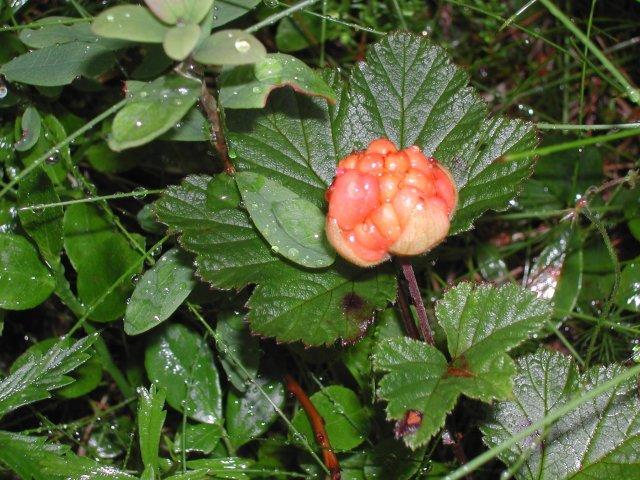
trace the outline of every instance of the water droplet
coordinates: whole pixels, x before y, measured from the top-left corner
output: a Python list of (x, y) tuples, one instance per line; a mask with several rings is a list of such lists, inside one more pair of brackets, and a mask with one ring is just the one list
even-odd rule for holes
[(133, 192), (133, 197), (136, 199), (140, 199), (145, 198), (147, 194), (147, 190), (141, 187), (134, 189)]
[(241, 39), (237, 39), (234, 45), (237, 51), (241, 53), (246, 53), (250, 50), (251, 46), (249, 42), (247, 40)]
[(274, 245), (271, 248), (271, 249), (274, 253), (278, 253), (280, 249), (279, 248), (278, 246)]
[(288, 249), (288, 255), (292, 257), (296, 257), (299, 253), (299, 252), (295, 247), (294, 249), (293, 247)]
[(252, 92), (255, 94), (260, 94), (262, 92), (262, 88), (258, 86), (254, 86), (252, 89)]
[(0, 85), (0, 99), (4, 99), (8, 94), (8, 89), (5, 85), (1, 84)]

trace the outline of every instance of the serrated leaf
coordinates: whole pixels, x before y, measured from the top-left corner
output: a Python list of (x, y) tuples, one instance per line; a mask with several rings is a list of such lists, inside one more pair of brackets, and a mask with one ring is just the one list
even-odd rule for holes
[(200, 39), (201, 31), (199, 26), (195, 24), (186, 24), (182, 25), (177, 25), (171, 28), (167, 31), (163, 40), (163, 46), (165, 51), (170, 58), (179, 61), (184, 60), (191, 52), (195, 47)]
[(168, 28), (159, 21), (144, 7), (137, 5), (119, 5), (102, 11), (94, 20), (92, 24), (92, 31), (99, 36), (145, 43), (160, 43), (162, 42)]
[(67, 374), (86, 362), (91, 357), (86, 352), (97, 339), (97, 334), (83, 338), (74, 343), (69, 339), (61, 340), (44, 353), (34, 352), (25, 364), (19, 367), (0, 382), (0, 417), (5, 414), (22, 406), (50, 397), (49, 391), (65, 386), (74, 381)]
[[(237, 448), (265, 433), (278, 417), (273, 405), (281, 409), (284, 408), (285, 398), (284, 388), (281, 382), (270, 379), (259, 377), (247, 387), (244, 392), (238, 392), (233, 389), (229, 390), (227, 398), (225, 414), (227, 432), (233, 445)], [(270, 402), (265, 398), (264, 393), (268, 395)]]
[(238, 65), (251, 64), (263, 59), (266, 55), (266, 50), (263, 44), (259, 40), (249, 33), (242, 30), (231, 29), (216, 32), (202, 41), (193, 53), (193, 58), (198, 62), (209, 65)]
[(160, 220), (174, 229), (181, 229), (181, 245), (197, 255), (197, 273), (218, 288), (241, 288), (250, 283), (258, 284), (250, 303), (249, 321), (254, 332), (275, 337), (282, 341), (300, 340), (311, 345), (332, 343), (339, 338), (346, 340), (358, 338), (372, 320), (375, 311), (384, 307), (395, 295), (395, 278), (386, 270), (371, 271), (355, 270), (340, 263), (328, 270), (310, 271), (297, 267), (281, 259), (257, 233), (246, 213), (238, 208), (240, 198), (232, 178), (226, 175), (219, 175), (214, 179), (204, 176), (188, 176), (181, 186), (168, 188), (163, 196), (156, 204), (156, 212)]
[(146, 471), (158, 472), (158, 468), (160, 440), (162, 429), (166, 416), (166, 411), (163, 409), (165, 400), (165, 393), (164, 389), (158, 389), (155, 385), (151, 385), (149, 391), (142, 387), (138, 388), (139, 401), (137, 415), (139, 440), (140, 444), (140, 451), (144, 466)]
[(23, 479), (27, 480), (61, 480), (87, 478), (94, 480), (136, 480), (133, 476), (110, 465), (104, 465), (87, 457), (81, 457), (71, 452), (68, 446), (54, 443), (47, 443), (47, 437), (40, 437), (28, 436), (10, 432), (0, 431), (0, 460)]
[(129, 335), (137, 335), (157, 326), (171, 316), (189, 295), (197, 283), (193, 275), (190, 256), (176, 247), (165, 253), (152, 268), (147, 271), (139, 280), (127, 304), (124, 322), (125, 332)]
[(261, 175), (249, 172), (238, 172), (235, 177), (245, 205), (254, 224), (270, 245), (273, 251), (298, 264), (310, 268), (322, 268), (331, 265), (335, 260), (335, 252), (329, 245), (324, 232), (325, 217), (322, 211), (312, 203), (298, 196), (275, 181)]
[[(64, 398), (76, 398), (87, 394), (95, 389), (102, 379), (102, 366), (96, 357), (95, 352), (88, 351), (90, 358), (76, 369), (70, 377), (69, 384), (56, 389), (55, 395)], [(39, 342), (31, 346), (17, 358), (11, 366), (10, 373), (13, 373), (29, 362), (38, 361), (49, 350), (54, 347), (59, 340), (56, 336)], [(70, 345), (70, 341), (66, 341), (63, 345)]]
[(335, 94), (319, 73), (315, 72), (302, 61), (289, 55), (279, 53), (269, 54), (264, 58), (253, 65), (245, 65), (232, 68), (223, 71), (220, 77), (220, 89), (219, 100), (222, 106), (229, 109), (263, 108), (267, 102), (267, 98), (274, 89), (288, 86), (300, 93), (307, 95), (323, 97), (330, 101), (335, 101)]
[(65, 249), (71, 263), (78, 275), (77, 284), (78, 297), (85, 305), (94, 307), (88, 318), (105, 323), (121, 318), (125, 312), (127, 299), (133, 289), (131, 278), (122, 276), (138, 264), (132, 275), (141, 270), (143, 259), (142, 253), (134, 249), (123, 235), (113, 227), (104, 214), (91, 204), (75, 204), (66, 208), (63, 224)]
[(166, 388), (166, 402), (180, 412), (184, 411), (188, 417), (203, 423), (216, 424), (221, 423), (222, 395), (220, 387), (218, 372), (213, 359), (213, 355), (206, 341), (195, 332), (179, 324), (166, 325), (154, 335), (145, 352), (145, 365), (149, 378), (160, 386)]
[(458, 208), (452, 221), (451, 234), (471, 228), (474, 219), (487, 209), (503, 209), (514, 195), (519, 184), (531, 173), (532, 157), (507, 161), (500, 160), (505, 154), (533, 149), (537, 141), (533, 127), (520, 121), (499, 117), (487, 118), (489, 113), (486, 105), (468, 84), (468, 74), (453, 64), (444, 50), (424, 38), (406, 33), (395, 33), (385, 37), (368, 51), (366, 61), (355, 66), (350, 78), (349, 129), (343, 129), (342, 135), (348, 137), (351, 149), (364, 149), (371, 140), (385, 135), (401, 147), (417, 144), (426, 155), (432, 156), (449, 168), (456, 182), (459, 192)]
[(117, 151), (138, 146), (145, 144), (158, 137), (172, 128), (188, 113), (199, 97), (201, 85), (199, 81), (175, 75), (161, 77), (149, 83), (127, 81), (127, 89), (130, 100), (116, 115), (113, 121), (111, 135), (108, 141), (110, 148)]
[[(581, 405), (546, 429), (524, 439), (498, 456), (507, 464), (516, 468), (515, 477), (521, 479), (562, 480), (570, 478), (576, 480), (597, 479), (640, 479), (640, 403), (635, 379), (629, 379), (616, 387)], [(550, 411), (561, 407), (570, 401), (623, 371), (622, 366), (595, 367), (580, 376), (570, 358), (559, 353), (542, 350), (518, 360), (518, 373), (514, 380), (514, 400), (497, 403), (493, 409), (490, 419), (481, 427), (485, 443), (490, 447), (498, 445), (531, 424), (540, 420)], [(522, 459), (520, 467), (514, 465)]]
[[(314, 394), (309, 398), (324, 420), (327, 435), (332, 447), (337, 451), (349, 451), (361, 444), (367, 436), (369, 431), (370, 413), (362, 405), (356, 394), (350, 389), (337, 385), (326, 387)], [(293, 418), (292, 423), (296, 429), (306, 437), (309, 443), (313, 444), (315, 436), (304, 410), (298, 410)]]
[(21, 119), (21, 124), (22, 132), (19, 140), (15, 143), (14, 148), (18, 151), (27, 151), (35, 145), (40, 135), (41, 129), (41, 118), (37, 110), (30, 105), (25, 111)]
[(112, 52), (97, 44), (81, 42), (72, 42), (64, 44), (55, 45), (26, 53), (16, 57), (1, 67), (0, 72), (8, 81), (24, 83), (39, 86), (57, 86), (70, 84), (77, 76), (95, 77), (115, 64), (115, 56)]
[(172, 25), (178, 23), (192, 23), (196, 24), (201, 22), (214, 3), (214, 0), (145, 0), (146, 4), (149, 8), (158, 18), (164, 22)]
[(22, 236), (5, 233), (0, 233), (0, 308), (11, 310), (23, 310), (35, 307), (47, 299), (54, 289), (55, 283), (52, 275), (38, 257), (36, 249)]
[(18, 213), (22, 226), (37, 245), (42, 255), (51, 266), (59, 262), (59, 258), (63, 245), (63, 230), (62, 226), (63, 210), (61, 206), (35, 210), (28, 209), (29, 206), (58, 203), (60, 199), (52, 183), (42, 168), (38, 168), (24, 178), (19, 184), (18, 195), (18, 203), (21, 208)]
[(485, 401), (509, 396), (514, 366), (506, 352), (522, 342), (548, 319), (552, 309), (548, 303), (535, 297), (533, 293), (514, 285), (506, 285), (498, 288), (486, 285), (475, 287), (468, 283), (462, 283), (446, 293), (436, 305), (436, 313), (439, 322), (446, 333), (451, 362), (435, 347), (413, 339), (393, 337), (381, 340), (374, 355), (374, 370), (388, 373), (380, 380), (378, 395), (388, 401), (387, 417), (396, 421), (396, 436), (402, 437), (407, 445), (414, 449), (426, 443), (443, 425), (447, 414), (455, 405), (460, 394)]
[(261, 352), (258, 339), (251, 334), (245, 316), (239, 313), (221, 315), (216, 325), (216, 342), (219, 358), (225, 372), (230, 382), (238, 391), (243, 392), (247, 389), (247, 373), (255, 378), (260, 362)]

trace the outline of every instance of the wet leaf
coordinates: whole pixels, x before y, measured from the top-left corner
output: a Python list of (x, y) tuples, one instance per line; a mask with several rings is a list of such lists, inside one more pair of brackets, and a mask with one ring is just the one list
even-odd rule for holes
[(11, 310), (23, 310), (35, 307), (47, 299), (53, 291), (55, 283), (52, 275), (38, 257), (36, 249), (22, 236), (5, 233), (0, 233), (0, 308)]
[[(91, 25), (86, 23), (80, 23), (67, 25), (60, 23), (61, 24), (48, 25), (33, 29), (27, 28), (20, 31), (19, 37), (22, 42), (30, 48), (43, 48), (68, 43), (74, 42), (95, 43), (107, 49), (116, 50), (128, 46), (130, 42), (124, 41), (97, 37), (91, 30)], [(75, 21), (76, 19), (69, 17), (53, 17), (49, 16), (46, 21), (52, 21), (56, 18), (61, 21), (66, 20)]]
[(274, 89), (288, 86), (297, 92), (312, 96), (319, 96), (331, 101), (335, 101), (335, 94), (319, 73), (315, 72), (302, 61), (289, 55), (278, 53), (268, 55), (253, 65), (244, 65), (224, 70), (220, 77), (220, 102), (225, 108), (236, 109), (261, 108), (265, 107), (268, 97)]
[(149, 8), (159, 19), (168, 24), (185, 23), (191, 23), (196, 24), (201, 22), (214, 3), (214, 0), (145, 0), (146, 4)]
[[(279, 416), (273, 406), (283, 409), (285, 402), (285, 396), (283, 384), (276, 380), (259, 377), (255, 383), (251, 382), (243, 393), (230, 389), (227, 398), (225, 415), (227, 432), (233, 445), (237, 448), (265, 433)], [(264, 393), (268, 395), (271, 401), (266, 400)]]
[(167, 389), (166, 398), (167, 403), (179, 412), (185, 411), (188, 417), (203, 423), (218, 424), (222, 422), (222, 394), (220, 386), (218, 372), (213, 359), (213, 355), (206, 341), (195, 332), (179, 324), (166, 325), (154, 335), (145, 352), (145, 365), (149, 379)]
[(435, 347), (406, 337), (385, 339), (380, 342), (374, 354), (374, 369), (380, 372), (388, 372), (379, 383), (378, 395), (387, 401), (387, 419), (396, 420), (396, 437), (402, 437), (405, 443), (413, 449), (423, 445), (443, 426), (446, 416), (454, 407), (460, 394), (487, 402), (497, 398), (507, 398), (511, 393), (511, 377), (515, 372), (514, 364), (506, 353), (542, 326), (551, 313), (551, 306), (530, 292), (515, 285), (508, 284), (498, 288), (487, 285), (473, 286), (468, 283), (462, 283), (447, 292), (436, 305), (436, 315), (447, 336), (450, 361)]
[(127, 305), (124, 321), (125, 332), (129, 335), (136, 335), (147, 331), (163, 322), (172, 315), (190, 294), (197, 282), (194, 278), (191, 257), (180, 249), (174, 248), (165, 253), (152, 268), (147, 271), (138, 281)]
[[(327, 435), (331, 444), (335, 451), (349, 451), (361, 444), (367, 436), (370, 426), (370, 413), (361, 403), (356, 394), (350, 389), (336, 385), (326, 387), (310, 396), (310, 399), (324, 420)], [(296, 413), (292, 421), (297, 430), (304, 435), (312, 446), (315, 442), (315, 437), (305, 412), (301, 408)]]
[(108, 142), (111, 149), (118, 151), (145, 144), (158, 137), (172, 128), (189, 112), (199, 97), (201, 85), (199, 81), (175, 75), (169, 75), (157, 79), (149, 83), (131, 81), (127, 82), (127, 90), (130, 100), (116, 115), (113, 121), (111, 135)]
[(216, 343), (218, 348), (220, 361), (229, 380), (235, 388), (241, 392), (245, 391), (247, 387), (247, 373), (255, 378), (259, 365), (261, 352), (257, 338), (251, 334), (245, 315), (237, 313), (220, 315), (216, 327)]
[(158, 472), (158, 463), (159, 459), (158, 454), (162, 429), (166, 416), (166, 411), (163, 409), (165, 400), (165, 393), (164, 389), (158, 389), (154, 384), (147, 390), (141, 386), (138, 390), (139, 400), (137, 413), (138, 429), (138, 433), (140, 445), (140, 452), (145, 469), (145, 472)]
[(640, 312), (640, 257), (638, 257), (626, 265), (622, 271), (620, 278), (620, 285), (615, 300), (617, 305), (629, 311)]
[(206, 455), (212, 453), (218, 444), (222, 435), (222, 426), (214, 424), (187, 424), (184, 430), (180, 429), (176, 434), (174, 445), (174, 451), (177, 453), (182, 452), (184, 443), (184, 450), (187, 452), (195, 452), (202, 453)]
[(298, 196), (275, 181), (261, 175), (248, 172), (239, 172), (235, 177), (245, 205), (254, 224), (270, 245), (273, 251), (296, 263), (309, 268), (322, 268), (331, 265), (335, 260), (335, 253), (329, 245), (324, 232), (325, 217), (322, 211), (312, 203)]
[[(64, 217), (64, 246), (70, 261), (78, 275), (76, 284), (79, 299), (88, 307), (95, 307), (88, 317), (96, 321), (107, 322), (121, 318), (125, 312), (127, 300), (133, 289), (131, 277), (141, 270), (143, 260), (142, 253), (132, 247), (124, 235), (115, 229), (103, 213), (92, 204), (74, 204), (67, 208)], [(137, 264), (130, 276), (123, 276)]]
[(213, 19), (213, 23), (212, 27), (215, 29), (249, 12), (258, 6), (262, 0), (216, 0), (214, 4)]
[(262, 43), (252, 35), (242, 30), (230, 29), (216, 32), (201, 42), (193, 54), (193, 58), (198, 62), (209, 65), (238, 65), (251, 64), (263, 59), (266, 55), (266, 50)]
[(24, 113), (21, 120), (21, 128), (22, 130), (20, 139), (15, 143), (14, 148), (18, 151), (26, 151), (33, 147), (38, 140), (41, 130), (41, 118), (37, 110), (33, 106), (28, 106)]
[(415, 451), (410, 450), (401, 441), (392, 439), (386, 439), (376, 445), (372, 450), (368, 452), (364, 469), (364, 475), (366, 480), (377, 480), (391, 478), (395, 480), (410, 480), (418, 471), (422, 463), (426, 448), (421, 448)]
[(127, 40), (144, 43), (161, 43), (163, 40), (168, 28), (159, 21), (144, 7), (137, 5), (118, 5), (102, 11), (94, 20), (92, 24), (92, 31), (97, 35), (103, 37)]
[(49, 391), (66, 386), (75, 381), (68, 374), (87, 361), (91, 356), (86, 352), (96, 340), (97, 336), (93, 335), (84, 338), (74, 343), (71, 339), (62, 339), (44, 352), (33, 351), (24, 364), (14, 370), (0, 382), (0, 417), (11, 411), (28, 404), (51, 397)]
[[(549, 427), (526, 438), (498, 455), (507, 465), (515, 467), (515, 479), (561, 480), (566, 479), (583, 480), (595, 478), (604, 479), (640, 479), (638, 465), (640, 461), (640, 425), (639, 418), (640, 406), (635, 379), (630, 379), (581, 405)], [(622, 372), (624, 367), (616, 365), (608, 367), (595, 367), (580, 375), (570, 358), (541, 348), (537, 353), (518, 359), (518, 373), (514, 379), (514, 400), (499, 402), (494, 406), (490, 419), (481, 427), (485, 442), (490, 448), (498, 445), (523, 429), (540, 420), (547, 414)]]

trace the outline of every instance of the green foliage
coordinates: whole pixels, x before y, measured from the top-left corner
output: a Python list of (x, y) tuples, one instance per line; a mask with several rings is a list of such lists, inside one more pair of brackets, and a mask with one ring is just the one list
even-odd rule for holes
[(265, 57), (266, 53), (265, 47), (252, 35), (240, 30), (225, 30), (216, 33), (205, 39), (196, 49), (193, 53), (194, 59), (201, 63), (209, 65), (241, 65), (254, 63)]
[(407, 445), (414, 449), (424, 444), (443, 426), (446, 414), (452, 410), (460, 394), (487, 402), (508, 397), (511, 393), (511, 378), (515, 372), (514, 364), (506, 352), (520, 344), (541, 327), (550, 314), (550, 304), (538, 299), (530, 292), (514, 285), (508, 285), (498, 288), (487, 286), (474, 287), (468, 283), (462, 283), (446, 293), (436, 305), (436, 316), (446, 335), (450, 361), (435, 347), (406, 337), (384, 339), (377, 346), (373, 361), (374, 367), (378, 372), (387, 372), (379, 383), (378, 395), (388, 402), (387, 417), (396, 421), (397, 436), (401, 436)]
[(166, 389), (166, 401), (170, 406), (189, 417), (202, 423), (217, 424), (221, 422), (222, 414), (222, 396), (217, 369), (214, 362), (212, 353), (206, 342), (195, 332), (179, 324), (170, 324), (156, 332), (145, 352), (145, 365), (149, 379)]
[[(341, 386), (335, 385), (324, 388), (311, 396), (311, 401), (325, 421), (325, 426), (328, 438), (333, 448), (337, 451), (349, 451), (361, 444), (367, 436), (369, 428), (370, 414), (361, 404), (356, 394), (351, 390)], [(309, 443), (313, 442), (314, 434), (304, 410), (298, 410), (292, 421), (294, 427), (308, 439)]]
[(75, 342), (68, 338), (61, 339), (54, 345), (44, 352), (32, 351), (23, 364), (0, 382), (0, 417), (20, 407), (50, 397), (50, 391), (67, 385), (73, 382), (73, 378), (66, 375), (87, 361), (91, 356), (86, 352), (97, 339), (97, 335), (91, 335)]
[(154, 479), (158, 473), (158, 463), (159, 459), (158, 454), (160, 443), (161, 432), (166, 418), (166, 411), (163, 410), (165, 399), (165, 391), (157, 389), (153, 384), (148, 391), (141, 386), (138, 390), (139, 399), (138, 412), (138, 431), (141, 456), (145, 469), (143, 476), (147, 475)]
[(231, 314), (226, 314), (219, 318), (216, 327), (216, 343), (218, 347), (218, 358), (231, 384), (240, 392), (244, 392), (247, 387), (247, 375), (255, 376), (259, 367), (261, 352), (258, 339), (251, 335), (245, 316), (235, 312)]
[[(638, 447), (640, 443), (640, 424), (638, 420), (638, 409), (639, 403), (635, 379), (629, 380), (585, 403), (569, 414), (559, 419), (555, 424), (524, 439), (502, 453), (500, 457), (507, 465), (512, 466), (517, 479), (536, 479), (640, 478)], [(582, 374), (578, 373), (575, 364), (566, 356), (544, 350), (518, 359), (518, 373), (514, 379), (514, 399), (496, 404), (489, 419), (482, 427), (485, 443), (491, 447), (498, 444), (525, 427), (541, 419), (552, 409), (556, 409), (622, 372), (622, 366), (595, 367)]]
[(137, 335), (153, 328), (169, 318), (184, 301), (196, 285), (189, 255), (178, 249), (173, 249), (166, 252), (151, 269), (150, 269), (137, 281), (136, 286), (127, 304), (124, 320), (124, 330), (129, 335)]

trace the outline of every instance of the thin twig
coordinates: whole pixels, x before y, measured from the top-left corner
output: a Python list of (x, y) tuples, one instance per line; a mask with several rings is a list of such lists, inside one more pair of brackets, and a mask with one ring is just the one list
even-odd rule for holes
[(403, 285), (403, 282), (398, 279), (397, 296), (397, 304), (399, 308), (400, 315), (409, 338), (418, 339), (420, 335), (416, 327), (409, 305), (406, 291)]
[(330, 473), (330, 480), (341, 480), (341, 471), (339, 462), (333, 450), (325, 428), (325, 424), (324, 420), (305, 392), (295, 379), (290, 375), (286, 375), (285, 378), (287, 390), (295, 396), (305, 412), (313, 430), (316, 441), (322, 452), (323, 460)]
[(227, 147), (220, 119), (217, 102), (215, 98), (210, 92), (204, 81), (202, 83), (201, 104), (211, 125), (212, 131), (212, 142), (223, 164), (225, 173), (232, 174), (236, 171), (230, 160)]
[(413, 267), (409, 260), (403, 259), (399, 259), (400, 264), (405, 278), (407, 279), (410, 294), (418, 315), (420, 331), (425, 342), (430, 345), (434, 345), (434, 339), (432, 330), (430, 326), (426, 311), (417, 282), (417, 281)]

